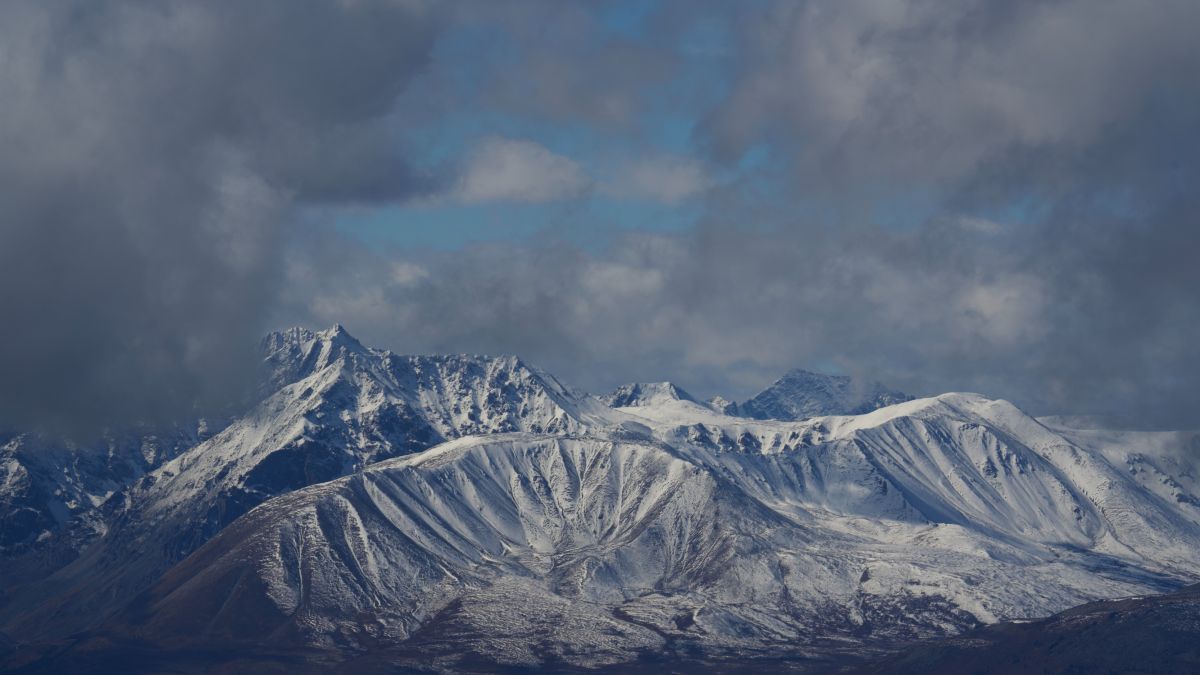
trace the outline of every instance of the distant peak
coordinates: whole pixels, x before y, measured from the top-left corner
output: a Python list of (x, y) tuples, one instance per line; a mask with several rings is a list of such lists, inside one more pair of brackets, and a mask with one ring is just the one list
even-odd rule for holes
[(738, 407), (737, 403), (718, 395), (711, 398), (705, 402), (707, 406), (716, 412), (728, 415), (738, 415)]
[(762, 392), (739, 406), (739, 411), (746, 416), (762, 419), (798, 420), (817, 416), (862, 414), (887, 406), (911, 400), (912, 396), (888, 388), (876, 381), (857, 379), (847, 375), (831, 375), (798, 368), (789, 371)]
[(837, 378), (845, 376), (822, 372), (814, 371), (803, 368), (793, 368), (785, 373), (784, 377), (793, 376), (804, 376), (825, 379)]
[(796, 368), (786, 372), (776, 381), (798, 380), (809, 381), (832, 382), (850, 381), (852, 378), (846, 375), (838, 375), (813, 371), (801, 368)]
[(681, 388), (670, 382), (651, 382), (647, 383), (632, 383), (623, 385), (607, 395), (600, 398), (612, 408), (646, 406), (673, 400), (695, 402), (694, 398)]

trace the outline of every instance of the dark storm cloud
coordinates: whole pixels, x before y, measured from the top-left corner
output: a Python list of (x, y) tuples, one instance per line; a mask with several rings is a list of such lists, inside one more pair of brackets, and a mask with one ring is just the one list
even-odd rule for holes
[(0, 6), (0, 310), (4, 325), (0, 354), (0, 424), (74, 430), (191, 413), (193, 405), (221, 406), (237, 394), (278, 281), (281, 222), (293, 204), (308, 201), (398, 200), (422, 186), (400, 157), (386, 120), (395, 97), (426, 61), (432, 34), (431, 20), (417, 5), (392, 2), (132, 2), (9, 2)]
[[(735, 9), (741, 42), (727, 98), (707, 112), (695, 138), (719, 161), (733, 162), (755, 147), (770, 147), (771, 159), (750, 175), (710, 191), (706, 224), (692, 234), (626, 237), (605, 253), (579, 251), (561, 243), (486, 247), (418, 262), (362, 251), (296, 253), (290, 267), (295, 313), (325, 323), (341, 319), (374, 341), (409, 350), (516, 351), (587, 386), (600, 387), (631, 379), (674, 378), (690, 388), (746, 394), (788, 366), (834, 367), (882, 378), (921, 394), (963, 388), (1012, 399), (1035, 412), (1112, 413), (1138, 425), (1200, 426), (1200, 353), (1192, 344), (1200, 329), (1197, 200), (1200, 111), (1200, 53), (1189, 33), (1200, 19), (1200, 5), (1185, 3), (1062, 2), (930, 2), (760, 3)], [(910, 214), (912, 193), (926, 201)], [(353, 277), (338, 272), (356, 259)], [(363, 275), (381, 280), (364, 290)]]

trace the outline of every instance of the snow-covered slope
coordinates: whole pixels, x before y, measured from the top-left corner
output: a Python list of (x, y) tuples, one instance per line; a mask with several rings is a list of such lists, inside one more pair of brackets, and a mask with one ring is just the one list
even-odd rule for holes
[(702, 463), (713, 466), (762, 501), (784, 510), (819, 511), (900, 522), (932, 522), (965, 527), (999, 540), (1093, 549), (1101, 553), (1130, 557), (1156, 569), (1197, 570), (1187, 551), (1200, 550), (1196, 501), (1200, 486), (1194, 478), (1200, 466), (1195, 434), (1136, 432), (1110, 434), (1049, 428), (1007, 402), (970, 394), (954, 393), (896, 404), (863, 415), (818, 417), (794, 423), (731, 418), (685, 401), (642, 409), (622, 408), (655, 428), (656, 436)]
[[(713, 572), (729, 563), (744, 533), (738, 531), (738, 493), (725, 491), (706, 474), (657, 445), (523, 435), (457, 440), (416, 456), (379, 463), (354, 476), (294, 493), (256, 510), (169, 574), (150, 600), (155, 632), (191, 632), (227, 617), (256, 617), (251, 626), (234, 629), (240, 639), (262, 639), (280, 631), (298, 634), (314, 644), (328, 645), (337, 640), (405, 640), (464, 595), (483, 594), (482, 602), (518, 603), (527, 620), (558, 596), (577, 602), (589, 642), (610, 640), (618, 649), (659, 642), (653, 632), (612, 617), (602, 608), (650, 594), (684, 593), (711, 582)], [(214, 582), (237, 576), (263, 593), (231, 588), (222, 598), (212, 595)]]
[(878, 382), (863, 382), (847, 376), (828, 375), (797, 369), (787, 373), (762, 392), (738, 406), (738, 412), (744, 416), (760, 419), (797, 420), (826, 415), (862, 414), (883, 407), (910, 400), (911, 396), (888, 389)]
[[(898, 546), (876, 547), (833, 532), (821, 534), (762, 505), (708, 471), (656, 443), (518, 436), (459, 440), (415, 456), (380, 463), (359, 474), (273, 500), (235, 524), (170, 573), (128, 614), (127, 628), (150, 640), (186, 635), (238, 642), (270, 641), (281, 634), (307, 647), (354, 649), (380, 643), (401, 645), (447, 623), (468, 636), (459, 647), (506, 663), (532, 665), (546, 658), (536, 647), (584, 666), (632, 660), (640, 650), (663, 650), (670, 641), (715, 653), (752, 653), (822, 634), (827, 638), (872, 634), (934, 635), (975, 621), (951, 597), (971, 593), (961, 581), (935, 568), (942, 563), (978, 571), (987, 566), (953, 550), (940, 557)], [(975, 593), (1017, 596), (997, 579)], [(1067, 583), (1046, 590), (1053, 595), (1076, 597), (1084, 591)], [(913, 579), (924, 579), (923, 598), (913, 601)], [(540, 631), (519, 642), (507, 637), (530, 627)]]
[[(418, 454), (376, 463), (359, 473), (271, 500), (231, 526), (171, 572), (110, 628), (156, 641), (187, 633), (202, 641), (302, 646), (343, 652), (387, 646), (408, 666), (433, 657), (487, 659), (521, 666), (557, 659), (583, 666), (629, 661), (646, 651), (722, 659), (812, 652), (829, 640), (864, 646), (956, 632), (975, 623), (1048, 614), (1093, 599), (1168, 589), (1200, 574), (1200, 561), (1178, 559), (1160, 540), (1200, 548), (1200, 529), (1181, 516), (1149, 539), (1088, 497), (1103, 488), (1054, 463), (1067, 439), (1005, 402), (964, 393), (898, 404), (866, 415), (818, 418), (799, 423), (729, 418), (685, 399), (621, 408), (609, 426), (571, 434), (514, 434), (459, 439)], [(453, 650), (434, 638), (448, 630), (456, 636)], [(1122, 490), (1140, 490), (1132, 477)]]

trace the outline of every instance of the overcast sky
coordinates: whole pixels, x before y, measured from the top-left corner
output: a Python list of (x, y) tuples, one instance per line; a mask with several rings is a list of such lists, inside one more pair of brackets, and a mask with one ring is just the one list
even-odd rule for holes
[(516, 353), (583, 389), (606, 390), (624, 381), (670, 379), (700, 395), (744, 399), (792, 367), (863, 375), (918, 394), (965, 389), (1012, 400), (1031, 412), (1118, 414), (1141, 426), (1200, 427), (1200, 159), (1200, 2), (1082, 0), (634, 2), (350, 0), (233, 2), (33, 0), (0, 3), (0, 421), (9, 427), (94, 425), (185, 416), (232, 400), (246, 383), (260, 335), (282, 326), (343, 324), (366, 343), (405, 352)]

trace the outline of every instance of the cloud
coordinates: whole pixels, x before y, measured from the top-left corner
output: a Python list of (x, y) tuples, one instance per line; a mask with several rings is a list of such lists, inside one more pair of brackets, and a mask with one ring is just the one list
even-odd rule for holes
[[(518, 0), (502, 3), (470, 0), (454, 4), (456, 19), (465, 30), (480, 34), (472, 46), (470, 69), (479, 71), (467, 86), (451, 94), (488, 110), (505, 110), (524, 118), (540, 119), (553, 124), (584, 124), (590, 127), (631, 133), (653, 104), (655, 88), (666, 89), (676, 80), (681, 65), (679, 57), (658, 39), (640, 40), (612, 33), (599, 17), (604, 8), (594, 5), (538, 0)], [(439, 80), (446, 83), (461, 78), (461, 63), (452, 63), (456, 72), (447, 72)], [(667, 35), (664, 29), (654, 25), (655, 37)], [(651, 7), (650, 15), (663, 14)], [(678, 24), (688, 23), (687, 19), (677, 19)]]
[(659, 154), (619, 159), (606, 171), (590, 170), (577, 160), (553, 152), (535, 141), (492, 136), (476, 143), (458, 170), (459, 175), (448, 191), (430, 196), (429, 203), (457, 202), (471, 204), (504, 202), (539, 203), (568, 200), (598, 194), (618, 199), (642, 199), (672, 205), (702, 193), (715, 182), (706, 166), (695, 158)]
[[(921, 395), (967, 389), (1010, 399), (1038, 414), (1061, 412), (1122, 414), (1128, 424), (1185, 426), (1195, 419), (1196, 395), (1190, 381), (1200, 367), (1189, 354), (1181, 327), (1199, 325), (1194, 309), (1168, 319), (1143, 310), (1131, 315), (1123, 300), (1109, 306), (1110, 316), (1088, 316), (1118, 298), (1111, 288), (1082, 289), (1008, 235), (982, 234), (947, 223), (944, 227), (897, 232), (873, 231), (869, 238), (786, 229), (709, 226), (695, 233), (628, 236), (606, 252), (588, 252), (558, 241), (531, 246), (496, 244), (422, 258), (419, 272), (386, 282), (395, 257), (348, 242), (298, 247), (294, 254), (318, 273), (291, 277), (287, 287), (294, 303), (284, 320), (323, 325), (340, 319), (364, 340), (405, 352), (516, 353), (593, 392), (639, 379), (671, 379), (698, 393), (746, 397), (791, 367), (836, 368), (875, 377)], [(1145, 300), (1135, 292), (1127, 302)]]
[(912, 0), (881, 2), (851, 0), (834, 4), (778, 2), (744, 23), (741, 70), (728, 97), (708, 115), (707, 127), (713, 147), (721, 157), (736, 157), (758, 142), (777, 142), (789, 147), (797, 164), (820, 190), (870, 181), (890, 181), (906, 187), (925, 181), (956, 181), (1020, 148), (1057, 147), (1076, 150), (1100, 141), (1112, 126), (1136, 114), (1149, 96), (1172, 81), (1188, 89), (1186, 72), (1197, 56), (1187, 27), (1200, 18), (1200, 8), (1189, 2), (1163, 2), (1150, 8), (1119, 2), (1005, 2), (970, 0), (949, 5)]
[(665, 156), (653, 156), (622, 162), (617, 171), (599, 186), (599, 191), (619, 198), (647, 199), (667, 204), (675, 204), (701, 193), (714, 184), (714, 180), (703, 163), (694, 158)]
[(87, 433), (97, 428), (211, 412), (236, 400), (255, 359), (253, 350), (279, 281), (284, 223), (296, 204), (398, 202), (426, 188), (402, 157), (388, 119), (396, 95), (427, 61), (438, 19), (418, 6), (384, 2), (307, 2), (301, 11), (294, 3), (86, 2), (5, 2), (0, 9), (0, 88), (7, 92), (0, 113), (0, 313), (5, 325), (0, 350), (0, 426)]
[(534, 141), (496, 137), (489, 137), (475, 146), (449, 198), (468, 203), (499, 202), (518, 202), (535, 203), (577, 198), (591, 187), (591, 180), (580, 165), (572, 159), (556, 154)]

